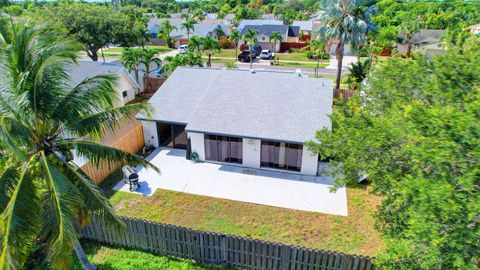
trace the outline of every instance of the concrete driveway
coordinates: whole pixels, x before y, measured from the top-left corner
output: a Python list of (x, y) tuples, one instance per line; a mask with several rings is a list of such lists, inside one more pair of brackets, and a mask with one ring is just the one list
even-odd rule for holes
[[(150, 197), (157, 188), (213, 197), (286, 208), (346, 216), (347, 214), (347, 200), (345, 188), (340, 188), (335, 193), (329, 192), (333, 184), (331, 177), (316, 177), (268, 170), (244, 168), (244, 167), (202, 162), (194, 163), (185, 159), (185, 150), (158, 148), (147, 159), (161, 170), (160, 175), (151, 169), (137, 168), (140, 179), (141, 188), (137, 192)], [(113, 189), (129, 192), (127, 185), (122, 180)]]

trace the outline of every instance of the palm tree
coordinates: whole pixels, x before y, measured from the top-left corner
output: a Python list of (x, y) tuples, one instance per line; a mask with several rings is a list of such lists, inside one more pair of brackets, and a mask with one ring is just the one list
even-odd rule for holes
[(325, 53), (326, 47), (326, 42), (320, 37), (315, 38), (317, 39), (311, 40), (310, 44), (310, 48), (316, 56), (317, 60), (317, 66), (315, 72), (316, 74), (314, 75), (318, 76), (318, 73), (320, 62), (323, 58)]
[(224, 29), (222, 27), (218, 26), (219, 27), (215, 28), (215, 33), (218, 41), (219, 39), (220, 41), (220, 38), (226, 35)]
[(419, 18), (414, 15), (410, 13), (406, 13), (400, 18), (402, 19), (400, 24), (398, 27), (400, 33), (405, 34), (405, 38), (406, 48), (405, 56), (408, 58), (411, 56), (412, 48), (411, 40), (414, 35), (420, 30), (421, 26), (421, 24)]
[(170, 34), (172, 31), (177, 29), (177, 27), (171, 24), (169, 20), (166, 20), (162, 22), (160, 26), (159, 37), (163, 39), (164, 40), (166, 45), (171, 48), (173, 47), (173, 42), (171, 36), (170, 38)]
[(281, 42), (283, 40), (282, 33), (278, 31), (273, 31), (269, 36), (269, 41), (272, 43), (273, 47), (273, 51), (276, 52), (276, 46), (277, 42)]
[(239, 31), (235, 29), (233, 30), (232, 30), (229, 36), (229, 39), (234, 42), (235, 46), (235, 50), (236, 60), (238, 57), (238, 44), (240, 40), (241, 36)]
[(72, 160), (73, 154), (86, 158), (93, 164), (98, 165), (105, 162), (109, 165), (118, 164), (149, 164), (140, 157), (114, 148), (98, 144), (86, 138), (99, 138), (106, 130), (116, 128), (118, 119), (129, 115), (134, 111), (147, 108), (143, 103), (114, 108), (113, 102), (116, 96), (114, 75), (102, 75), (88, 78), (73, 87), (69, 72), (70, 67), (76, 63), (79, 46), (66, 35), (47, 26), (16, 20), (0, 32), (0, 94), (0, 154), (8, 159), (8, 165), (0, 174), (0, 208), (2, 219), (0, 226), (1, 244), (0, 267), (4, 269), (20, 269), (28, 256), (29, 246), (39, 240), (48, 245), (48, 258), (54, 269), (71, 269), (71, 254), (74, 249), (85, 269), (96, 268), (86, 260), (78, 239), (78, 230), (93, 212), (104, 222), (121, 225), (121, 221), (117, 218), (111, 205), (98, 187)]
[(208, 58), (207, 67), (211, 67), (211, 55), (220, 51), (220, 46), (218, 40), (214, 38), (208, 37), (204, 37), (206, 38), (202, 38), (202, 50), (204, 53), (205, 51), (208, 56)]
[(139, 82), (139, 66), (141, 58), (141, 51), (140, 49), (130, 48), (125, 48), (122, 50), (121, 59), (121, 64), (125, 67), (126, 67), (129, 72), (135, 71), (135, 79), (138, 84)]
[(328, 3), (325, 9), (320, 12), (319, 19), (323, 24), (319, 29), (319, 33), (322, 38), (326, 40), (338, 40), (335, 55), (338, 62), (337, 67), (336, 84), (336, 88), (340, 89), (340, 83), (342, 70), (344, 50), (345, 45), (350, 45), (352, 50), (358, 50), (360, 46), (365, 43), (368, 32), (375, 29), (371, 19), (376, 9), (375, 6), (365, 7), (362, 0), (336, 0), (328, 2)]
[(197, 36), (193, 36), (190, 41), (188, 47), (188, 51), (194, 53), (201, 54), (203, 44), (203, 40), (201, 37)]
[[(143, 64), (145, 68), (144, 75), (144, 89), (148, 91), (151, 90), (150, 77), (150, 73), (153, 71), (158, 70), (162, 67), (161, 66), (162, 63), (160, 59), (156, 57), (157, 51), (154, 49), (150, 48), (146, 48), (141, 50), (139, 63)], [(152, 64), (156, 64), (156, 68), (152, 69)]]
[(257, 37), (258, 31), (251, 29), (247, 29), (247, 32), (243, 35), (243, 39), (246, 40), (248, 45), (249, 45), (250, 55), (250, 69), (252, 69), (252, 65), (253, 60), (252, 55), (253, 46), (257, 43)]
[(373, 64), (372, 58), (367, 58), (367, 60), (361, 62), (359, 58), (357, 63), (352, 63), (351, 67), (349, 69), (348, 81), (351, 86), (350, 88), (354, 90), (356, 90), (357, 89), (359, 84), (365, 79), (372, 68), (372, 64)]
[(162, 68), (163, 72), (168, 76), (179, 66), (197, 66), (201, 67), (203, 66), (203, 62), (201, 57), (199, 54), (188, 52), (190, 53), (184, 54), (178, 54), (174, 56), (168, 56), (164, 59), (165, 63)]
[(187, 39), (189, 42), (190, 38), (190, 33), (194, 31), (195, 27), (195, 23), (197, 23), (192, 18), (188, 18), (181, 24), (181, 28), (186, 30), (187, 35)]

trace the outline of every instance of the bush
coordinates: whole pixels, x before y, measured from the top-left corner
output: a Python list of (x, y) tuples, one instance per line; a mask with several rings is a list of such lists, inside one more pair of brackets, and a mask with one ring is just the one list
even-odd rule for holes
[(198, 153), (194, 152), (193, 151), (190, 155), (190, 160), (193, 162), (197, 162), (199, 161), (199, 157)]
[(235, 47), (233, 46), (231, 41), (226, 37), (221, 37), (219, 41), (220, 48), (223, 49), (227, 49)]

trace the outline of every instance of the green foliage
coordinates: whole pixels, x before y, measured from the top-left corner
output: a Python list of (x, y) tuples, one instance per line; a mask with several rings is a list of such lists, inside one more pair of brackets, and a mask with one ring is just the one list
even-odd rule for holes
[(415, 60), (393, 59), (377, 69), (368, 78), (362, 94), (347, 103), (336, 106), (332, 115), (333, 123), (332, 131), (323, 130), (318, 132), (316, 137), (319, 143), (308, 141), (307, 146), (323, 157), (333, 157), (334, 174), (342, 176), (336, 184), (355, 183), (362, 176), (367, 175), (375, 193), (383, 198), (377, 213), (377, 225), (387, 242), (387, 249), (377, 257), (377, 264), (383, 269), (420, 269), (424, 270), (477, 269), (480, 246), (480, 150), (480, 58), (480, 49), (478, 37), (468, 41), (468, 47), (451, 49), (448, 54), (436, 57), (430, 62), (420, 58)]
[(166, 20), (162, 22), (160, 26), (159, 31), (158, 37), (162, 38), (167, 46), (171, 48), (173, 47), (173, 40), (171, 36), (170, 38), (170, 33), (174, 30), (176, 30), (176, 26), (172, 25), (169, 20)]
[(78, 156), (86, 158), (94, 164), (135, 164), (149, 166), (141, 157), (90, 141), (85, 142), (85, 138), (97, 139), (106, 131), (116, 127), (118, 119), (130, 116), (132, 112), (147, 108), (141, 104), (115, 108), (113, 102), (117, 96), (115, 88), (116, 78), (111, 75), (102, 75), (89, 78), (72, 87), (69, 67), (75, 64), (79, 45), (64, 33), (47, 25), (38, 25), (29, 21), (18, 19), (0, 33), (0, 67), (2, 71), (0, 83), (0, 154), (9, 163), (2, 164), (0, 193), (1, 219), (0, 229), (1, 237), (0, 265), (2, 269), (14, 269), (21, 268), (34, 241), (40, 241), (48, 245), (48, 261), (58, 269), (68, 269), (71, 263), (71, 251), (78, 241), (78, 229), (94, 211), (103, 220), (117, 225), (121, 225), (108, 201), (93, 181), (72, 162), (74, 150)]
[(133, 19), (129, 16), (122, 13), (112, 11), (111, 8), (87, 4), (63, 4), (53, 10), (52, 18), (57, 21), (84, 46), (85, 50), (90, 58), (96, 62), (98, 59), (98, 51), (102, 48), (106, 47), (111, 44), (116, 44), (122, 46), (129, 46), (141, 43), (140, 39), (144, 39), (144, 22)]
[(178, 54), (174, 56), (167, 56), (164, 61), (165, 62), (162, 68), (162, 70), (168, 77), (177, 67), (182, 66), (197, 66), (202, 67), (203, 63), (201, 55), (200, 55), (196, 53), (190, 52), (186, 54)]

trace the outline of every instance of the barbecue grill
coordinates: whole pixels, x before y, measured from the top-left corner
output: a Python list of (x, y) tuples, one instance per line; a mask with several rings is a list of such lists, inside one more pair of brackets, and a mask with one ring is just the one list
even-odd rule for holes
[(125, 183), (128, 183), (129, 185), (129, 190), (132, 191), (138, 190), (140, 187), (138, 174), (134, 171), (134, 169), (127, 165), (122, 168), (122, 171), (124, 174)]

